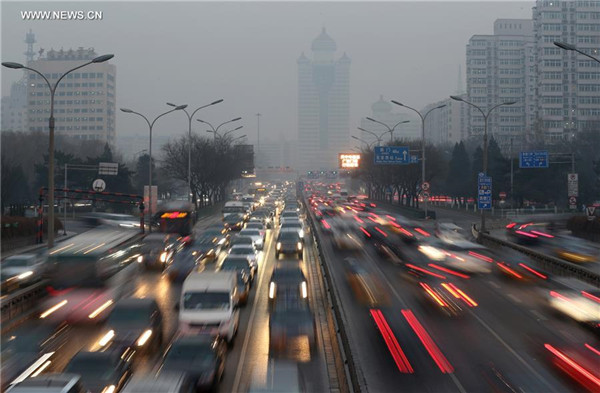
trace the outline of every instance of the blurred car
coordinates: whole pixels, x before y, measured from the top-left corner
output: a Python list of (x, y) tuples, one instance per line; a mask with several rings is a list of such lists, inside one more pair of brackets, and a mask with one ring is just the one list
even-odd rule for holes
[(183, 248), (174, 254), (173, 261), (165, 270), (166, 276), (172, 281), (182, 282), (188, 276), (190, 272), (196, 269), (201, 260), (201, 256), (194, 250)]
[(16, 384), (7, 390), (7, 392), (16, 393), (87, 393), (88, 391), (81, 382), (81, 376), (74, 374), (66, 374), (43, 374), (35, 376), (36, 377), (26, 379)]
[(346, 270), (346, 276), (349, 284), (359, 302), (370, 307), (381, 307), (389, 304), (389, 296), (380, 282), (354, 258), (346, 258), (347, 263)]
[(300, 220), (289, 220), (287, 221), (281, 225), (280, 230), (296, 230), (298, 233), (299, 237), (303, 240), (304, 240), (305, 232), (305, 227), (302, 221)]
[(452, 243), (455, 241), (462, 241), (467, 239), (467, 232), (462, 228), (452, 222), (436, 222), (435, 229), (435, 234), (439, 239), (445, 243)]
[(283, 263), (279, 262), (273, 271), (270, 279), (268, 295), (270, 306), (275, 302), (277, 298), (290, 291), (299, 293), (300, 299), (308, 299), (308, 288), (306, 278), (299, 264), (289, 263)]
[(247, 236), (241, 236), (237, 235), (235, 236), (234, 236), (231, 242), (231, 246), (242, 245), (250, 246), (254, 248), (256, 251), (256, 247), (254, 241), (251, 237)]
[(230, 249), (228, 255), (233, 256), (243, 257), (247, 258), (251, 265), (256, 269), (258, 268), (258, 258), (257, 253), (253, 246), (245, 245), (233, 245)]
[(254, 281), (257, 270), (256, 266), (251, 263), (246, 256), (239, 256), (229, 255), (223, 260), (217, 268), (217, 270), (224, 270), (229, 271), (233, 270), (237, 271), (244, 270), (246, 274), (250, 280), (250, 282)]
[(118, 301), (109, 316), (104, 330), (98, 342), (98, 347), (106, 347), (110, 346), (120, 351), (128, 349), (138, 352), (151, 352), (153, 348), (156, 352), (161, 345), (163, 340), (162, 332), (163, 328), (163, 321), (162, 314), (155, 300), (150, 298), (126, 298)]
[(280, 230), (277, 238), (276, 245), (276, 259), (282, 254), (296, 254), (301, 260), (303, 256), (303, 243), (301, 238), (296, 230)]
[(192, 393), (196, 391), (193, 381), (183, 372), (175, 372), (171, 373), (166, 371), (158, 375), (135, 375), (131, 378), (129, 380), (121, 392), (122, 393)]
[(138, 258), (139, 262), (143, 263), (146, 268), (152, 268), (162, 270), (171, 262), (172, 255), (174, 250), (169, 248), (167, 242), (167, 236), (163, 233), (151, 233), (146, 235), (142, 241), (141, 254)]
[(546, 291), (546, 298), (548, 302), (548, 306), (556, 312), (568, 316), (576, 321), (593, 327), (596, 331), (600, 331), (600, 290), (596, 287), (573, 278), (561, 278), (554, 279), (549, 285), (551, 289)]
[(331, 229), (332, 240), (336, 248), (343, 250), (354, 250), (354, 251), (362, 249), (363, 245), (360, 239), (356, 234), (354, 230), (344, 229), (335, 227)]
[(264, 224), (260, 221), (254, 221), (250, 220), (245, 224), (244, 229), (249, 229), (258, 230), (260, 235), (264, 238), (266, 234), (265, 228)]
[(186, 248), (191, 251), (196, 253), (193, 255), (200, 260), (216, 260), (220, 251), (221, 247), (218, 243), (217, 237), (209, 236), (204, 236), (194, 239)]
[(175, 339), (165, 353), (159, 370), (159, 374), (175, 372), (184, 372), (191, 380), (197, 391), (215, 390), (222, 378), (225, 368), (225, 363), (227, 352), (226, 344), (224, 340), (220, 338), (207, 335), (197, 335), (195, 336), (183, 336)]
[(307, 392), (306, 384), (299, 371), (298, 364), (294, 362), (285, 360), (273, 359), (268, 364), (266, 384), (262, 381), (253, 381), (247, 393), (279, 393), (283, 392), (290, 393), (296, 393)]
[(294, 211), (285, 211), (280, 214), (279, 222), (280, 226), (286, 222), (286, 220), (293, 220), (295, 221), (300, 219), (298, 212)]
[(287, 345), (287, 341), (291, 338), (304, 336), (308, 338), (310, 347), (314, 348), (316, 344), (316, 332), (315, 321), (307, 301), (301, 298), (300, 291), (286, 291), (279, 294), (274, 303), (269, 322), (269, 344), (271, 349), (278, 351), (285, 349)]
[(253, 212), (248, 222), (258, 222), (264, 225), (268, 229), (272, 228), (272, 222), (273, 218), (274, 206), (267, 206), (257, 210)]
[(556, 256), (570, 262), (579, 263), (587, 263), (598, 262), (599, 258), (599, 250), (584, 240), (573, 236), (560, 236), (554, 240), (556, 243), (553, 249)]
[(3, 335), (0, 347), (2, 361), (0, 365), (0, 390), (5, 391), (9, 385), (15, 384), (28, 378), (37, 373), (41, 373), (56, 357), (56, 352), (67, 342), (69, 328), (65, 323), (58, 326), (42, 325), (35, 323), (26, 323), (19, 326), (19, 328), (8, 335)]
[(203, 237), (207, 238), (211, 237), (216, 238), (216, 243), (223, 249), (228, 248), (230, 244), (230, 240), (231, 236), (229, 235), (228, 230), (221, 225), (214, 225), (209, 227), (201, 233), (199, 237)]
[(21, 254), (8, 257), (1, 263), (0, 268), (2, 271), (3, 281), (8, 280), (14, 280), (10, 287), (23, 287), (42, 280), (43, 276), (45, 272), (46, 264), (45, 256), (38, 254)]
[(255, 229), (247, 228), (249, 229), (242, 229), (239, 234), (240, 236), (244, 236), (251, 237), (253, 240), (256, 249), (258, 250), (262, 250), (264, 245), (264, 233), (262, 236), (259, 230)]
[(507, 238), (520, 244), (536, 244), (543, 240), (555, 237), (548, 232), (546, 223), (535, 222), (527, 220), (522, 221), (512, 221), (505, 226)]
[(73, 357), (65, 368), (64, 372), (81, 376), (81, 384), (92, 393), (119, 392), (131, 375), (131, 368), (130, 357), (122, 357), (120, 352), (82, 352), (78, 353)]
[(223, 219), (224, 227), (232, 231), (238, 231), (242, 229), (245, 220), (245, 216), (241, 214), (229, 214)]

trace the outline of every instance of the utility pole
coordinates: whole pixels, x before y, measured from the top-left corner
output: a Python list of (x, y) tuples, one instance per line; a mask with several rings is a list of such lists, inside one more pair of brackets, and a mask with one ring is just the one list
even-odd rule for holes
[(259, 155), (260, 151), (260, 117), (263, 116), (259, 113), (256, 113), (257, 119), (257, 155)]

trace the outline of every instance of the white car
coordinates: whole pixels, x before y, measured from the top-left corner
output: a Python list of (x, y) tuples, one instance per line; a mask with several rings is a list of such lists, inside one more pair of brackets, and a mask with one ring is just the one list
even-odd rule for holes
[(247, 245), (233, 245), (230, 249), (228, 253), (229, 255), (238, 256), (242, 256), (247, 257), (253, 267), (258, 268), (258, 256), (253, 246)]
[(262, 233), (257, 229), (250, 228), (246, 228), (241, 231), (240, 230), (239, 236), (245, 236), (250, 237), (253, 239), (256, 249), (261, 250), (263, 249), (264, 245), (264, 234), (260, 234)]
[(44, 273), (45, 265), (45, 259), (42, 255), (34, 254), (22, 254), (9, 257), (4, 260), (0, 266), (2, 270), (2, 275), (5, 277), (11, 277), (18, 281), (19, 286), (25, 286), (35, 282), (41, 280)]

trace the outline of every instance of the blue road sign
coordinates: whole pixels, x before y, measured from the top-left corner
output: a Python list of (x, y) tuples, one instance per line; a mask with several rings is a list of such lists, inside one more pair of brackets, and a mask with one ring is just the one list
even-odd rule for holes
[(419, 162), (419, 160), (418, 156), (411, 155), (410, 158), (410, 162), (411, 164), (415, 164)]
[(529, 151), (527, 152), (520, 152), (519, 161), (519, 168), (548, 168), (549, 166), (548, 151)]
[(408, 147), (379, 146), (374, 146), (374, 164), (409, 164), (411, 160)]
[(482, 210), (487, 210), (491, 209), (492, 205), (492, 178), (483, 174), (484, 173), (479, 173), (478, 180), (478, 208)]

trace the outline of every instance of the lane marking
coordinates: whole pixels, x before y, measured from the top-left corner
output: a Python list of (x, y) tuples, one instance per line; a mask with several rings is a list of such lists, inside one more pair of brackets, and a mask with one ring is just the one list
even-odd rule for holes
[(516, 303), (522, 303), (522, 300), (515, 295), (511, 293), (510, 293), (506, 295), (508, 296), (506, 297), (508, 297)]
[(531, 309), (530, 312), (538, 318), (538, 320), (544, 321), (549, 320), (544, 315), (540, 313), (536, 310), (535, 309)]
[[(236, 392), (240, 391), (239, 387), (241, 380), (244, 363), (250, 340), (249, 339), (254, 327), (254, 321), (256, 314), (258, 301), (260, 297), (258, 293), (267, 274), (265, 272), (268, 260), (274, 248), (271, 240), (269, 243), (269, 248), (267, 252), (264, 256), (263, 260), (260, 266), (261, 271), (258, 285), (255, 290), (255, 295), (250, 316), (248, 320), (248, 325), (242, 348), (240, 355), (233, 385), (232, 386), (232, 391)], [(273, 240), (274, 233), (271, 233)]]
[(501, 289), (501, 286), (497, 283), (496, 282), (491, 280), (487, 280), (488, 283), (497, 289)]

